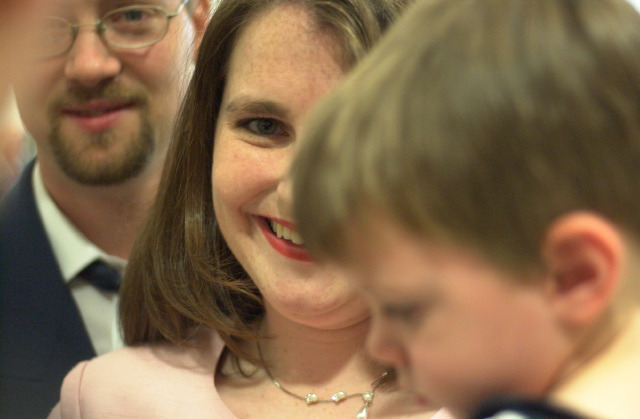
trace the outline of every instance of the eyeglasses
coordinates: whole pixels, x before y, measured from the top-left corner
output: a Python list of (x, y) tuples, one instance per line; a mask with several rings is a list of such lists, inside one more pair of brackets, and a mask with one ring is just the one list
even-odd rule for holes
[(43, 17), (33, 36), (31, 55), (40, 58), (49, 58), (66, 53), (72, 46), (81, 26), (95, 26), (100, 36), (109, 46), (120, 49), (135, 49), (150, 46), (162, 40), (168, 31), (170, 20), (180, 14), (190, 0), (183, 0), (174, 13), (170, 13), (158, 6), (146, 5), (134, 5), (112, 10), (94, 23), (82, 24), (73, 24), (62, 18), (51, 16)]

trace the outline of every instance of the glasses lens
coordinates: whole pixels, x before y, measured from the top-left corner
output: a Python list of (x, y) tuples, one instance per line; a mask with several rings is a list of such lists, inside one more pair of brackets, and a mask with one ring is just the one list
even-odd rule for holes
[(34, 29), (28, 34), (29, 38), (29, 43), (31, 50), (31, 54), (35, 56), (51, 56), (59, 54), (67, 50), (73, 41), (73, 32), (69, 23), (65, 19), (54, 17), (42, 17), (38, 25), (33, 26)]
[(160, 40), (164, 35), (168, 26), (167, 12), (159, 8), (152, 6), (132, 6), (130, 7), (114, 10), (103, 17), (104, 32), (103, 35), (107, 42), (115, 47), (130, 48), (140, 47), (152, 44)]

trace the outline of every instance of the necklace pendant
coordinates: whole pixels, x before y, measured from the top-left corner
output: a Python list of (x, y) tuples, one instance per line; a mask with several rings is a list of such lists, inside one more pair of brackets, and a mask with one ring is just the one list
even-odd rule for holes
[(337, 404), (338, 403), (343, 400), (347, 397), (347, 394), (343, 391), (337, 391), (331, 398), (331, 400)]
[(308, 406), (309, 405), (314, 404), (318, 402), (319, 400), (319, 398), (317, 394), (315, 393), (310, 393), (305, 396), (305, 400)]
[(366, 393), (362, 393), (362, 397), (365, 402), (366, 405), (371, 404), (372, 400), (373, 400), (374, 394), (373, 392), (364, 392)]
[(356, 419), (367, 419), (368, 417), (368, 410), (367, 410), (370, 405), (367, 401), (357, 414), (356, 417)]

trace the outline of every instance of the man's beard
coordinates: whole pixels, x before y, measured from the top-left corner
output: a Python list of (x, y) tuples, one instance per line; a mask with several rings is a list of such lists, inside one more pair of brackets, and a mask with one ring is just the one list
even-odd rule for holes
[[(79, 89), (67, 95), (61, 100), (55, 102), (50, 108), (50, 119), (52, 123), (49, 139), (50, 145), (55, 158), (62, 171), (72, 179), (84, 185), (95, 186), (118, 185), (136, 177), (144, 170), (155, 149), (154, 133), (149, 118), (147, 105), (146, 96), (141, 94), (126, 94), (127, 99), (131, 99), (137, 104), (140, 111), (140, 128), (138, 132), (130, 133), (107, 132), (88, 136), (84, 146), (76, 146), (73, 141), (68, 141), (61, 132), (59, 110), (64, 104), (88, 100), (92, 98), (121, 98), (125, 95), (116, 93), (114, 88), (107, 88), (98, 93), (83, 91)], [(86, 154), (103, 151), (105, 155), (98, 158), (92, 158)], [(111, 148), (120, 149), (118, 153), (112, 152)]]
[[(155, 148), (154, 137), (148, 118), (142, 118), (141, 127), (137, 134), (127, 134), (135, 137), (128, 141), (124, 150), (116, 154), (103, 158), (90, 159), (83, 155), (84, 151), (69, 144), (60, 133), (59, 126), (54, 126), (49, 139), (53, 153), (59, 166), (66, 175), (78, 182), (85, 185), (98, 186), (115, 185), (123, 183), (138, 176), (146, 166)], [(117, 133), (110, 132), (91, 136), (90, 143), (86, 148), (101, 149), (107, 152), (113, 142), (124, 142), (123, 138), (117, 138)]]

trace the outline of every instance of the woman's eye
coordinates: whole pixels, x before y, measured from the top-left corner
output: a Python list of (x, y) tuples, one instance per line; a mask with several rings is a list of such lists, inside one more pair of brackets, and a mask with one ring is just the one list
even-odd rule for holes
[(242, 125), (254, 134), (271, 136), (272, 135), (280, 135), (284, 133), (284, 131), (278, 121), (274, 119), (268, 118), (258, 118), (245, 121)]

